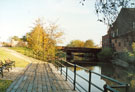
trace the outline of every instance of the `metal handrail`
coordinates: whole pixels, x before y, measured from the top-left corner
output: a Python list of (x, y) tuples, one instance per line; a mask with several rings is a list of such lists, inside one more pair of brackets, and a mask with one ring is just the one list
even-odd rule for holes
[[(114, 79), (104, 75), (102, 75), (92, 71), (92, 70), (91, 73), (94, 73), (95, 74), (102, 77), (105, 78), (113, 82), (117, 83), (117, 84), (120, 84), (120, 85), (126, 85), (126, 83), (123, 83), (118, 81)], [(76, 65), (78, 67), (87, 71), (89, 71), (89, 69), (83, 67), (78, 65)], [(64, 62), (65, 62), (72, 65), (75, 65), (69, 62), (65, 61)], [(63, 60), (62, 60), (63, 61)]]
[(104, 90), (105, 88), (104, 92), (108, 92), (108, 90), (111, 92), (120, 92), (116, 90), (107, 85), (104, 85)]
[[(74, 87), (73, 88), (75, 91), (76, 87), (78, 89), (76, 86), (76, 84), (80, 86), (84, 91), (87, 91), (83, 89), (85, 88), (83, 87), (78, 83), (76, 81), (76, 76), (80, 77), (81, 78), (87, 82), (88, 82), (89, 86), (88, 84), (88, 92), (91, 92), (91, 85), (92, 85), (98, 89), (103, 92), (107, 92), (108, 90), (112, 92), (120, 92), (112, 88), (125, 88), (126, 90), (126, 92), (128, 92), (128, 87), (131, 85), (124, 83), (120, 82), (114, 79), (104, 75), (99, 74), (88, 69), (78, 65), (62, 60), (58, 60), (61, 61), (66, 62), (68, 64), (74, 67), (74, 71), (70, 70), (73, 72), (74, 72), (74, 78), (73, 80), (70, 76), (69, 77), (67, 73), (68, 69), (67, 66), (61, 63), (62, 62), (56, 62), (61, 65), (61, 71), (60, 69), (62, 75), (62, 72), (66, 73), (64, 74), (66, 78), (66, 80), (70, 78), (73, 82), (69, 81), (74, 84), (73, 85)], [(104, 86), (104, 90), (93, 83), (91, 81), (91, 75), (92, 73), (102, 77), (111, 81), (120, 85), (115, 86), (110, 86), (105, 84)], [(89, 71), (89, 79), (88, 80), (80, 75), (76, 73), (76, 67), (78, 67), (84, 70)], [(62, 67), (66, 67), (66, 71), (63, 71)]]

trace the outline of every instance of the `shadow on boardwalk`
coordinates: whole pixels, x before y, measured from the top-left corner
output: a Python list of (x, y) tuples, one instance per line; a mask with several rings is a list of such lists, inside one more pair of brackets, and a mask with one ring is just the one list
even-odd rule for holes
[(48, 63), (44, 63), (40, 62), (41, 63), (32, 63), (27, 66), (27, 67), (24, 71), (24, 72), (19, 75), (13, 82), (7, 90), (7, 92), (76, 92), (71, 89), (73, 89), (69, 84), (68, 82), (63, 79), (61, 75), (57, 72), (57, 70), (52, 64)]

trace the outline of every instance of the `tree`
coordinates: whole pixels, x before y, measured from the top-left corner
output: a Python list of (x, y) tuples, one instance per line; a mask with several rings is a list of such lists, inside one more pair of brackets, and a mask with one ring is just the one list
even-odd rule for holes
[(99, 53), (98, 54), (98, 59), (101, 61), (107, 61), (111, 60), (113, 55), (113, 51), (112, 48), (103, 48), (101, 52)]
[(80, 40), (73, 40), (66, 46), (73, 47), (84, 47), (84, 42)]
[[(98, 17), (98, 19), (99, 21), (104, 23), (110, 26), (111, 24), (112, 26), (112, 24), (116, 19), (118, 15), (120, 10), (122, 9), (120, 8), (135, 8), (135, 0), (95, 0), (95, 10)], [(87, 0), (81, 0), (82, 5), (84, 5), (84, 2)]]
[(84, 42), (84, 47), (89, 48), (94, 48), (95, 46), (93, 40), (86, 40), (85, 44)]
[(58, 26), (54, 23), (50, 23), (49, 25), (45, 25), (45, 28), (43, 25), (41, 20), (39, 18), (38, 21), (37, 19), (34, 27), (31, 32), (26, 34), (28, 43), (28, 47), (32, 49), (34, 54), (38, 57), (37, 58), (48, 60), (51, 60), (55, 58), (56, 50), (56, 44), (62, 39), (60, 39), (63, 34), (63, 32), (59, 31)]
[(133, 42), (132, 45), (133, 53), (135, 57), (135, 42)]
[(43, 36), (45, 33), (43, 27), (40, 23), (40, 20), (37, 20), (36, 23), (35, 27), (33, 29), (29, 34), (28, 36), (27, 34), (28, 46), (33, 49), (34, 53), (37, 55), (39, 55), (40, 52), (43, 51), (43, 46), (42, 48), (43, 39), (42, 41), (43, 37)]
[(135, 41), (134, 43), (133, 41), (132, 46), (133, 51), (135, 51)]
[(24, 36), (20, 39), (23, 41), (27, 41), (27, 37), (25, 36)]
[(21, 39), (17, 36), (12, 36), (14, 37), (10, 38), (16, 41), (19, 41)]

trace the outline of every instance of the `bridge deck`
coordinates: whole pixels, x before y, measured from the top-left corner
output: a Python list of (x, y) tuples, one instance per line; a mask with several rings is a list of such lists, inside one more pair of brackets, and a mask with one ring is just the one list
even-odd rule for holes
[(56, 69), (52, 64), (46, 63), (34, 63), (30, 64), (25, 70), (24, 73), (20, 74), (16, 79), (10, 86), (7, 90), (7, 92), (77, 92), (72, 90), (73, 89), (69, 83), (63, 79), (63, 77), (58, 73)]
[(69, 47), (61, 46), (57, 46), (57, 49), (60, 50), (64, 51), (65, 52), (70, 52), (83, 53), (95, 53), (96, 54), (100, 52), (101, 50), (101, 48), (92, 48), (78, 47)]

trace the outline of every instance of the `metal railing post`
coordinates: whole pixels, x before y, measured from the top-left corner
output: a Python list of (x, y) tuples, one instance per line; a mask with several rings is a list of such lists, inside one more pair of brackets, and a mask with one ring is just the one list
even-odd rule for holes
[(61, 76), (62, 74), (62, 64), (61, 66)]
[(74, 80), (73, 84), (74, 86), (73, 90), (75, 90), (76, 84), (76, 64), (74, 64)]
[(88, 91), (89, 92), (91, 92), (91, 71), (89, 69), (89, 82), (88, 86), (89, 84)]
[(126, 92), (128, 92), (129, 84), (126, 84)]
[(1, 74), (3, 79), (3, 66), (1, 69)]
[(66, 80), (67, 82), (68, 72), (68, 67), (66, 67)]
[(107, 84), (105, 84), (104, 87), (104, 92), (107, 92)]

